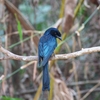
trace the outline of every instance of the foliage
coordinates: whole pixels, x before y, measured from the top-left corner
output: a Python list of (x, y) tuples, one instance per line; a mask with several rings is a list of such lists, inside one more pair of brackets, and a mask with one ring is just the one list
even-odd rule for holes
[(15, 15), (17, 23), (17, 27), (19, 35), (20, 41), (24, 40), (23, 39), (22, 27), (20, 21), (18, 19), (16, 13)]
[[(50, 14), (51, 6), (49, 5), (40, 5), (36, 8), (32, 8), (32, 6), (27, 6), (27, 7), (26, 9), (26, 4), (24, 3), (20, 5), (19, 8), (20, 10), (27, 19), (34, 25), (35, 24), (37, 29), (42, 30), (40, 29), (44, 29), (48, 27), (47, 24), (46, 20), (44, 20), (48, 18), (48, 16), (49, 12)], [(33, 13), (33, 10), (36, 10), (36, 13)]]
[(19, 98), (14, 98), (5, 96), (0, 96), (0, 100), (24, 100)]

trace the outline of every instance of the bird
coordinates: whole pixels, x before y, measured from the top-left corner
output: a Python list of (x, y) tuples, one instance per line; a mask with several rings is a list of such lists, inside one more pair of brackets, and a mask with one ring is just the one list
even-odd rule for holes
[(54, 52), (54, 51), (57, 46), (57, 42), (56, 38), (60, 39), (61, 40), (62, 40), (61, 35), (61, 34), (57, 28), (50, 27), (52, 28), (47, 29), (44, 33), (42, 37), (39, 39), (38, 48), (38, 66), (41, 67), (42, 67), (43, 71), (43, 78), (41, 79), (43, 79), (42, 83), (43, 83), (42, 87), (42, 91), (47, 91), (45, 90), (49, 91), (50, 89), (50, 80), (48, 68), (48, 63), (50, 58)]

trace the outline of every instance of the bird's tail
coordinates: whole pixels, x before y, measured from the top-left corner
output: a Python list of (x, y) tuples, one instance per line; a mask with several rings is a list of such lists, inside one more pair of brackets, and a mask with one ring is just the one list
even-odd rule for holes
[(48, 90), (49, 92), (50, 88), (50, 80), (48, 68), (48, 61), (43, 67), (43, 85), (42, 89), (43, 91)]

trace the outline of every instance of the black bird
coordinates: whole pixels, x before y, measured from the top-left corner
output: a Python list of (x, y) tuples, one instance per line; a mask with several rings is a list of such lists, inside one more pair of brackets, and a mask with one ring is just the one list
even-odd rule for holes
[(40, 38), (38, 46), (38, 57), (39, 67), (43, 67), (43, 85), (42, 89), (43, 91), (48, 90), (49, 92), (50, 88), (50, 81), (48, 69), (48, 64), (49, 60), (53, 53), (55, 48), (56, 48), (57, 44), (56, 38), (60, 39), (61, 41), (61, 34), (58, 30), (57, 28), (51, 28), (47, 29), (42, 37)]

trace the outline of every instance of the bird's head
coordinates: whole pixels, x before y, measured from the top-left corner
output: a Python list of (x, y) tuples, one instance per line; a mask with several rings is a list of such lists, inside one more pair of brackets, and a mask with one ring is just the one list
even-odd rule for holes
[(54, 35), (55, 37), (61, 40), (62, 40), (61, 33), (59, 32), (55, 32)]
[(50, 34), (56, 38), (58, 38), (58, 39), (62, 40), (61, 35), (61, 34), (57, 28), (50, 28), (44, 33), (46, 34)]

